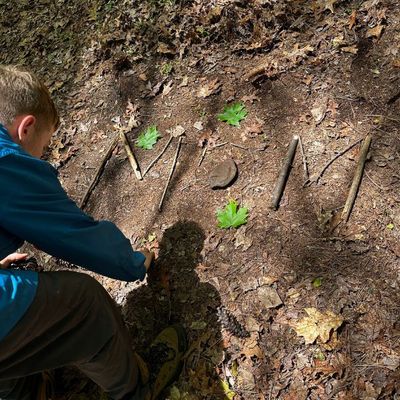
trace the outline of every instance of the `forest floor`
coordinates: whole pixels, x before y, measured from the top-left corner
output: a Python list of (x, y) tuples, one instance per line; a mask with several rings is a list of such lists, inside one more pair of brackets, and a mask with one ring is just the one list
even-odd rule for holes
[[(117, 145), (84, 209), (95, 218), (115, 221), (136, 248), (147, 246), (159, 254), (153, 273), (143, 283), (127, 283), (96, 276), (119, 304), (137, 350), (142, 351), (163, 327), (175, 322), (185, 325), (190, 343), (181, 376), (166, 397), (172, 400), (211, 399), (396, 399), (400, 394), (400, 99), (400, 8), (395, 0), (342, 1), (338, 0), (297, 1), (171, 0), (92, 0), (85, 2), (66, 0), (0, 2), (0, 63), (20, 63), (35, 70), (49, 86), (62, 114), (62, 126), (46, 157), (57, 167), (64, 187), (73, 199), (80, 202), (109, 146), (122, 127), (129, 126), (128, 137), (142, 171), (156, 157), (179, 125), (185, 130), (178, 160), (161, 212), (157, 208), (166, 183), (178, 143), (177, 137), (140, 182), (134, 175), (122, 145)], [(58, 400), (98, 399), (100, 395), (94, 385), (69, 370), (58, 372)], [(300, 135), (310, 177), (305, 174), (302, 154), (299, 147), (279, 209), (271, 210), (271, 196), (293, 135)], [(362, 182), (348, 223), (340, 217), (355, 172), (362, 142), (340, 155), (348, 147), (369, 135), (373, 136)], [(247, 223), (236, 229), (219, 229), (215, 213), (233, 199), (250, 211)], [(228, 189), (212, 190), (208, 183), (209, 173), (219, 162), (232, 158), (240, 170), (236, 180)], [(237, 128), (217, 119), (226, 104), (242, 102), (248, 113)], [(151, 151), (133, 147), (138, 135), (154, 124), (162, 136)], [(60, 264), (43, 254), (39, 258), (50, 268), (60, 268)], [(326, 164), (338, 155), (325, 171)]]

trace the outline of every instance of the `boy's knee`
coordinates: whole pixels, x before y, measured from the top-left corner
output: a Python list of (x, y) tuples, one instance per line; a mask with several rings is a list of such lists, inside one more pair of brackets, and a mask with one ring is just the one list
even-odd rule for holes
[(90, 295), (99, 296), (97, 295), (104, 296), (108, 296), (108, 294), (104, 288), (96, 279), (89, 275), (83, 273), (79, 273), (79, 277), (76, 278), (79, 279), (79, 285), (83, 286), (86, 294)]

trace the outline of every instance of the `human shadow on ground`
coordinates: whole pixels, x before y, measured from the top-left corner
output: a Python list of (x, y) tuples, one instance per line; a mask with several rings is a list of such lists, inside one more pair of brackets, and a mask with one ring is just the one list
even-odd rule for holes
[(217, 315), (217, 310), (221, 305), (221, 298), (215, 287), (208, 283), (200, 282), (199, 278), (195, 271), (196, 267), (201, 265), (201, 252), (205, 238), (205, 234), (199, 225), (191, 221), (179, 221), (166, 230), (160, 243), (159, 255), (154, 266), (148, 276), (147, 284), (130, 293), (123, 309), (123, 313), (137, 351), (142, 353), (160, 331), (171, 324), (182, 324), (186, 330), (188, 341), (188, 350), (185, 356), (183, 369), (179, 381), (202, 399), (213, 398), (222, 399), (226, 398), (220, 385), (220, 381), (214, 369), (223, 360), (223, 351), (221, 345), (221, 328)]

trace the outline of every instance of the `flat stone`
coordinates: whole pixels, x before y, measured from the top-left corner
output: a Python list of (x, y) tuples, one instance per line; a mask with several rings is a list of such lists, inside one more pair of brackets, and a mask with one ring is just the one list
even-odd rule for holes
[(219, 164), (210, 172), (208, 180), (209, 184), (212, 189), (222, 188), (226, 187), (234, 181), (238, 173), (238, 169), (234, 160), (230, 159)]

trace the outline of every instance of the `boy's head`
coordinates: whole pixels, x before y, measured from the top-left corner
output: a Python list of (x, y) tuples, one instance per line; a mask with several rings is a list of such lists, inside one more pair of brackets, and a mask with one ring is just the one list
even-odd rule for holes
[(6, 127), (11, 136), (14, 141), (22, 146), (27, 152), (36, 157), (40, 157), (43, 153), (44, 149), (49, 143), (52, 135), (59, 125), (59, 117), (54, 104), (47, 89), (41, 81), (32, 73), (14, 66), (0, 66), (0, 123)]

